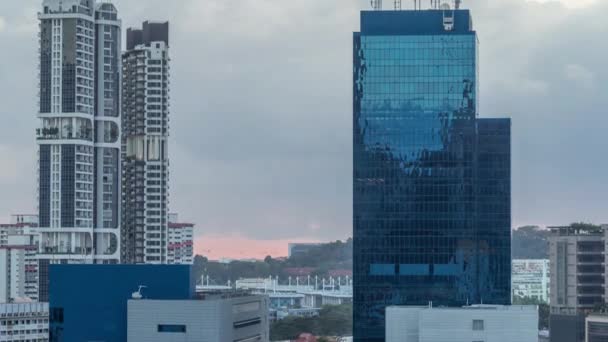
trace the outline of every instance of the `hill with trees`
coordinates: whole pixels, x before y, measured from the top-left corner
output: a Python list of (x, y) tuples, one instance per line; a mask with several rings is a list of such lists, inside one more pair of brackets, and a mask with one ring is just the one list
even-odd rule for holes
[(229, 263), (221, 263), (217, 261), (212, 261), (203, 256), (197, 255), (194, 259), (194, 274), (199, 280), (202, 275), (209, 275), (211, 284), (222, 285), (244, 278), (263, 278), (279, 276), (282, 280), (292, 275), (294, 269), (306, 272), (312, 276), (329, 277), (334, 270), (352, 271), (352, 238), (345, 241), (337, 241), (320, 245), (311, 249), (306, 253), (290, 258), (273, 258), (269, 255), (262, 261), (233, 261)]

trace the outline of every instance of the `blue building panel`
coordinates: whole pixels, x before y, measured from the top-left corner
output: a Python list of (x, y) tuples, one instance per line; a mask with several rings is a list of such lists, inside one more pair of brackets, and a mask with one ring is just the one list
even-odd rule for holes
[[(510, 119), (478, 119), (478, 42), (468, 10), (449, 11), (431, 10), (427, 11), (375, 11), (361, 13), (361, 32), (354, 33), (353, 128), (354, 317), (354, 341), (384, 341), (384, 310), (389, 305), (425, 305), (460, 306), (472, 303), (510, 304)], [(443, 20), (448, 17), (454, 19), (454, 27), (447, 31)]]
[(127, 341), (127, 302), (138, 289), (140, 285), (146, 286), (142, 291), (143, 297), (147, 299), (180, 300), (195, 298), (195, 281), (189, 265), (50, 265), (50, 340), (54, 342), (89, 341), (109, 342)]
[[(367, 36), (376, 35), (388, 36), (391, 35), (431, 35), (462, 34), (475, 35), (473, 28), (472, 18), (469, 10), (457, 10), (446, 11), (438, 10), (416, 11), (362, 11), (360, 15), (361, 23), (361, 32)], [(447, 17), (454, 18), (454, 27), (448, 32), (444, 29), (443, 19)]]
[(400, 264), (399, 267), (399, 275), (404, 276), (428, 276), (430, 273), (430, 265), (428, 264)]

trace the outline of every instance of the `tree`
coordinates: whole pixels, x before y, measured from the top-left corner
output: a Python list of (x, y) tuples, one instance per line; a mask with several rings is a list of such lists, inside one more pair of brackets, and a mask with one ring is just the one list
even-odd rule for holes
[(525, 226), (513, 231), (512, 236), (512, 254), (514, 259), (548, 259), (548, 236), (550, 235), (550, 231), (536, 226)]
[(337, 306), (325, 306), (319, 311), (319, 316), (310, 318), (288, 317), (282, 320), (275, 322), (271, 325), (271, 340), (285, 340), (294, 339), (303, 332), (307, 332), (317, 336), (339, 336), (352, 335), (352, 304), (344, 304)]
[(528, 297), (514, 296), (513, 301), (513, 305), (537, 305), (539, 308), (539, 322), (538, 324), (539, 330), (549, 329), (549, 323), (550, 309), (548, 304), (541, 301), (535, 298)]

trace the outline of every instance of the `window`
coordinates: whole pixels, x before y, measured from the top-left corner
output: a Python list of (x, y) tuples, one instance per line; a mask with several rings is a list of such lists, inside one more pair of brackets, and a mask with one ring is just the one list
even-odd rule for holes
[(171, 333), (186, 333), (186, 325), (164, 325), (160, 324), (156, 327), (158, 332)]
[(237, 322), (234, 322), (233, 325), (234, 328), (237, 329), (248, 327), (261, 324), (261, 318), (258, 317), (258, 318), (251, 319)]
[(64, 321), (64, 309), (62, 308), (51, 308), (50, 311), (50, 318), (51, 322), (56, 324), (59, 323), (63, 323)]
[(476, 331), (483, 331), (484, 329), (484, 321), (482, 320), (473, 320), (473, 330)]

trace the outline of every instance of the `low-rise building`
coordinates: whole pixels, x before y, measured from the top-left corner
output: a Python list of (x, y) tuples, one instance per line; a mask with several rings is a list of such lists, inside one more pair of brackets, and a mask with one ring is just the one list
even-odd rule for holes
[(534, 306), (475, 305), (461, 308), (443, 308), (402, 306), (386, 307), (386, 342), (444, 342), (467, 341), (502, 342), (538, 342), (538, 307)]
[(38, 342), (49, 341), (49, 307), (48, 303), (23, 302), (25, 303), (10, 303), (0, 304), (0, 341), (34, 341)]
[(128, 302), (128, 342), (202, 341), (225, 342), (239, 341), (244, 342), (269, 342), (268, 301), (266, 296), (251, 295), (235, 292), (227, 292), (214, 296), (207, 296), (202, 300), (139, 300), (133, 299)]
[(54, 342), (105, 341), (127, 342), (127, 304), (134, 296), (152, 300), (190, 300), (196, 298), (195, 289), (195, 279), (190, 265), (150, 265), (144, 264), (134, 265), (116, 264), (55, 264), (50, 266), (50, 329)]
[(192, 264), (194, 255), (193, 244), (194, 224), (190, 223), (180, 223), (177, 214), (173, 213), (169, 215), (168, 232), (168, 239), (167, 264)]

